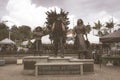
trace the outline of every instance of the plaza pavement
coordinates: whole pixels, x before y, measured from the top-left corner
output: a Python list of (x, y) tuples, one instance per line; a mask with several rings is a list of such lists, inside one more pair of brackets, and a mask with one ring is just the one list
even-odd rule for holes
[(37, 77), (36, 77), (33, 75), (31, 75), (23, 74), (23, 65), (9, 64), (10, 65), (0, 66), (0, 80), (120, 80), (120, 65), (119, 67), (113, 66), (109, 67), (111, 66), (107, 67), (109, 66), (104, 66), (102, 65), (101, 69), (100, 66), (95, 64), (95, 72), (92, 74), (85, 74), (81, 76), (82, 75), (41, 75)]

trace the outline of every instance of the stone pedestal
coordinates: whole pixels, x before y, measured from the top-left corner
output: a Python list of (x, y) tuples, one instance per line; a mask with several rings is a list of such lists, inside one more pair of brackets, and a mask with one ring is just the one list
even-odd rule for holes
[(77, 59), (69, 57), (65, 57), (63, 58), (59, 57), (55, 57), (41, 56), (28, 56), (30, 57), (25, 57), (24, 60), (24, 71), (28, 72), (31, 71), (32, 71), (32, 74), (34, 70), (35, 72), (35, 74), (36, 76), (41, 75), (72, 75), (70, 74), (74, 75), (79, 74), (83, 75), (85, 73), (93, 73), (94, 71), (94, 60), (92, 59)]
[(70, 62), (75, 63), (81, 63), (82, 61), (83, 65), (83, 72), (86, 73), (90, 73), (90, 72), (94, 73), (94, 60), (92, 59), (70, 59)]
[(73, 62), (78, 62), (76, 63), (80, 62), (83, 62), (85, 64), (89, 63), (94, 64), (94, 60), (92, 59), (77, 59), (73, 58), (68, 61)]
[(35, 76), (42, 75), (83, 75), (83, 63), (36, 63), (35, 66)]
[(42, 62), (48, 62), (48, 56), (26, 56), (28, 57), (24, 57), (24, 61), (29, 61)]
[(57, 62), (58, 63), (69, 62), (69, 59), (70, 61), (71, 57), (63, 57), (65, 58), (57, 57), (49, 57), (48, 60), (48, 62), (52, 63), (56, 63)]
[(28, 57), (24, 57), (23, 61), (24, 65), (24, 70), (34, 70), (35, 68), (35, 64), (38, 62), (44, 62), (44, 63), (48, 62), (48, 56), (26, 56)]

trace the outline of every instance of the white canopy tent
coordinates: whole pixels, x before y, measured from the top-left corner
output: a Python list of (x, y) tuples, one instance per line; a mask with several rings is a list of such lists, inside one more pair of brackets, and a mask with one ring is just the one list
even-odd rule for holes
[[(24, 41), (20, 44), (24, 46), (28, 45), (29, 41), (28, 40), (26, 41)], [(33, 40), (29, 40), (33, 43), (34, 43), (35, 39), (31, 39)]]
[[(43, 36), (42, 39), (42, 44), (51, 44), (51, 42), (49, 38), (49, 35), (45, 35), (47, 36)], [(27, 40), (28, 41), (24, 41), (20, 44), (24, 46), (28, 45), (29, 41)], [(30, 40), (33, 44), (35, 41), (35, 39)]]
[(100, 43), (99, 38), (98, 36), (95, 36), (91, 34), (86, 35), (88, 36), (88, 40), (91, 42), (89, 43), (98, 44)]
[(1, 39), (0, 44), (17, 44), (15, 42), (10, 39), (6, 38), (2, 40)]
[(72, 32), (71, 34), (68, 34), (67, 37), (73, 37), (73, 36)]
[(49, 38), (49, 35), (45, 35), (47, 36), (43, 36), (42, 39), (42, 44), (51, 44), (51, 42)]
[(65, 42), (68, 44), (74, 44), (74, 41), (72, 40), (70, 40)]

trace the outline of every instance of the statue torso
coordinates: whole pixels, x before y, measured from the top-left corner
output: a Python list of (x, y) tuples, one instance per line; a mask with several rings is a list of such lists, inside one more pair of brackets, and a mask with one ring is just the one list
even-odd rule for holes
[(75, 26), (74, 30), (76, 34), (85, 34), (85, 30), (84, 25), (80, 25), (82, 26)]

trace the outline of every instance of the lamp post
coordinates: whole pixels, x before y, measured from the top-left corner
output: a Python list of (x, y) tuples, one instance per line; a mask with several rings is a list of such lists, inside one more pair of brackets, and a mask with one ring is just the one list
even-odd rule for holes
[(9, 28), (9, 39), (11, 39), (11, 32)]
[[(9, 33), (8, 36), (9, 40), (10, 38), (11, 33), (10, 35), (10, 29), (8, 29)], [(9, 21), (7, 20), (1, 22), (4, 23), (6, 26), (6, 23)]]
[[(8, 28), (9, 33), (8, 36), (9, 40), (11, 35), (10, 28)], [(3, 23), (7, 23), (8, 21), (7, 19), (6, 21), (2, 21)]]
[[(8, 30), (9, 31), (8, 38), (11, 39), (11, 35), (10, 26)], [(14, 22), (7, 20), (1, 22), (5, 23), (9, 22), (15, 24)]]

